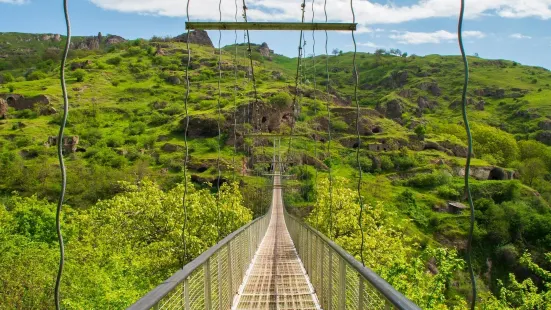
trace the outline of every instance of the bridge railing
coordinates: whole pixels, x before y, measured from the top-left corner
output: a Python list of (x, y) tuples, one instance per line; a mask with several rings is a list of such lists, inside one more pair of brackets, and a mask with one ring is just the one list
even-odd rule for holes
[(266, 214), (235, 231), (192, 261), (185, 266), (134, 304), (128, 308), (129, 310), (148, 309), (230, 309), (235, 295), (262, 239), (266, 232), (270, 219), (271, 211)]
[(308, 274), (322, 308), (326, 310), (339, 309), (421, 309), (402, 294), (397, 291), (383, 279), (370, 269), (364, 266), (351, 255), (324, 235), (285, 211), (285, 218), (286, 224), (299, 256)]

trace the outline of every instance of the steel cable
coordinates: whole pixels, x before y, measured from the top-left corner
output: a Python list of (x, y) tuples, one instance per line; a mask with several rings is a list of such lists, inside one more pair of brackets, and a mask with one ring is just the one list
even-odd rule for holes
[[(326, 84), (326, 88), (327, 98), (326, 105), (328, 121), (328, 147), (327, 145), (329, 163), (328, 168), (329, 194), (329, 222), (328, 235), (331, 240), (332, 234), (333, 216), (332, 212), (333, 210), (333, 191), (332, 168), (332, 163), (331, 144), (332, 140), (331, 125), (331, 111), (330, 104), (331, 98), (329, 86), (330, 85), (329, 64), (328, 41), (328, 34), (326, 29), (325, 32), (325, 48), (326, 70), (327, 79)], [(324, 7), (325, 23), (328, 23), (327, 6), (327, 0), (324, 0)]]
[(64, 110), (63, 117), (57, 139), (57, 154), (59, 160), (62, 184), (56, 212), (56, 229), (59, 245), (60, 258), (59, 261), (59, 266), (56, 278), (54, 293), (54, 300), (56, 309), (60, 310), (60, 285), (63, 272), (65, 255), (63, 237), (61, 229), (61, 213), (66, 191), (67, 180), (66, 169), (63, 156), (63, 145), (64, 133), (67, 121), (69, 109), (69, 104), (65, 76), (65, 67), (67, 60), (71, 39), (71, 27), (68, 9), (68, 0), (63, 1), (64, 16), (66, 24), (67, 39), (64, 51), (62, 56), (60, 70), (60, 79), (63, 96), (63, 106)]
[[(222, 115), (221, 114), (221, 80), (222, 76), (221, 63), (222, 59), (221, 40), (221, 30), (219, 30), (218, 47), (218, 110), (217, 125), (218, 129), (217, 148), (217, 178), (216, 182), (217, 192), (216, 200), (217, 214), (217, 241), (220, 241), (221, 238), (220, 223), (221, 212), (220, 207), (220, 189), (221, 171), (220, 167), (221, 155), (221, 125), (220, 123)], [(222, 0), (219, 0), (219, 21), (222, 22), (222, 13), (221, 8)]]
[[(184, 267), (188, 258), (186, 233), (188, 217), (187, 210), (187, 200), (186, 202), (188, 191), (187, 168), (189, 157), (189, 149), (187, 136), (188, 134), (189, 122), (188, 105), (190, 89), (190, 85), (189, 74), (191, 59), (191, 51), (189, 41), (190, 34), (190, 30), (188, 28), (187, 33), (186, 41), (187, 55), (188, 55), (185, 73), (186, 87), (186, 91), (184, 101), (184, 117), (185, 121), (184, 132), (184, 143), (185, 153), (183, 173), (184, 173), (184, 191), (182, 203), (183, 203), (184, 221), (183, 225), (182, 238), (184, 251), (182, 263), (182, 268)], [(189, 11), (190, 0), (187, 0), (186, 11), (187, 22), (190, 22)]]
[[(300, 107), (298, 102), (299, 92), (299, 83), (301, 80), (300, 73), (301, 75), (301, 66), (303, 45), (303, 30), (300, 30), (300, 33), (298, 50), (297, 67), (295, 81), (295, 93), (293, 101), (293, 122), (291, 126), (291, 132), (290, 134), (288, 148), (285, 161), (289, 163), (289, 159), (292, 145), (292, 140), (294, 132), (295, 126), (298, 116)], [(305, 17), (305, 12), (306, 0), (303, 0), (301, 7), (302, 15), (301, 19), (301, 23), (304, 23)]]
[(468, 141), (468, 152), (466, 161), (464, 182), (465, 184), (465, 190), (470, 208), (470, 225), (467, 248), (467, 261), (472, 288), (472, 294), (471, 309), (474, 310), (476, 305), (477, 294), (477, 290), (472, 261), (472, 241), (473, 237), (475, 220), (474, 213), (474, 206), (471, 193), (469, 181), (472, 152), (473, 147), (472, 136), (467, 114), (467, 95), (469, 76), (469, 67), (463, 43), (462, 30), (465, 6), (465, 0), (460, 0), (461, 4), (458, 25), (458, 41), (464, 66), (464, 81), (462, 93), (462, 114)]
[[(317, 95), (316, 68), (315, 56), (316, 58), (315, 49), (316, 42), (315, 37), (315, 30), (312, 30), (312, 59), (313, 81), (314, 91), (313, 95), (314, 113), (314, 117), (318, 116), (317, 115)], [(313, 137), (314, 141), (314, 157), (318, 160), (318, 145), (315, 133)], [(314, 25), (315, 17), (315, 13), (314, 8), (315, 0), (312, 0), (311, 11), (312, 9), (312, 19), (311, 21)], [(316, 192), (317, 190), (318, 170), (316, 167), (315, 172), (315, 179)], [(316, 229), (320, 230), (319, 229), (319, 218), (315, 221), (317, 222)]]
[[(354, 47), (353, 58), (353, 67), (354, 89), (354, 98), (356, 105), (356, 129), (357, 137), (356, 160), (359, 174), (358, 179), (357, 188), (358, 200), (360, 207), (360, 212), (358, 222), (361, 234), (361, 240), (360, 255), (362, 264), (365, 266), (364, 255), (364, 250), (365, 238), (363, 230), (363, 224), (362, 220), (364, 209), (363, 199), (361, 193), (361, 186), (363, 173), (360, 158), (361, 145), (360, 124), (361, 117), (360, 112), (360, 107), (358, 98), (357, 94), (359, 79), (359, 75), (357, 67), (356, 59), (357, 53), (357, 46), (354, 33), (354, 29), (351, 32)], [(353, 3), (353, 0), (350, 0), (351, 11), (353, 19), (352, 23), (355, 23), (355, 15)]]
[[(234, 95), (233, 93), (234, 101), (234, 114), (233, 112), (234, 123), (233, 127), (234, 127), (233, 133), (234, 143), (234, 147), (232, 159), (233, 175), (233, 181), (236, 182), (236, 171), (237, 141), (237, 112), (238, 108), (237, 99), (238, 77), (238, 50), (237, 41), (238, 37), (237, 30), (234, 30), (234, 36), (235, 34), (234, 43), (235, 48), (234, 65)], [(235, 8), (235, 22), (238, 22), (238, 16), (237, 18), (238, 11), (238, 7), (237, 0), (234, 0)]]

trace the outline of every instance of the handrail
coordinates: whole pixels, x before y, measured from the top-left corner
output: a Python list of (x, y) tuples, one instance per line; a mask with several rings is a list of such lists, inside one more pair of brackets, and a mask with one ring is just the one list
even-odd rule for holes
[[(285, 219), (298, 253), (313, 284), (324, 309), (338, 309), (352, 302), (357, 305), (357, 309), (363, 309), (368, 303), (373, 308), (378, 308), (374, 303), (378, 304), (386, 309), (390, 306), (396, 309), (421, 309), (395, 289), (391, 285), (369, 268), (364, 266), (350, 254), (341, 247), (321, 233), (289, 213), (285, 209)], [(339, 266), (335, 266), (331, 257), (332, 253), (328, 250), (329, 257), (327, 279), (323, 279), (323, 275), (325, 248), (322, 242), (315, 242), (320, 240), (340, 256)], [(359, 282), (349, 285), (356, 291), (351, 294), (346, 291), (347, 282), (357, 280), (347, 272), (346, 263), (360, 276)], [(379, 302), (378, 296), (367, 296), (365, 284), (370, 286), (385, 299)], [(338, 289), (337, 297), (332, 296), (335, 289), (330, 286), (336, 281), (338, 285), (345, 286)], [(339, 269), (337, 279), (331, 279), (334, 275), (331, 267)], [(348, 300), (350, 296), (354, 296), (354, 301)], [(362, 277), (368, 283), (363, 283)], [(302, 232), (305, 228), (307, 233)], [(337, 307), (333, 306), (336, 301)], [(332, 284), (327, 284), (328, 280)]]
[[(182, 309), (195, 309), (193, 291), (190, 295), (190, 289), (204, 290), (204, 296), (197, 297), (199, 303), (204, 306), (214, 306), (213, 303), (220, 305), (224, 303), (231, 305), (233, 296), (238, 287), (233, 282), (241, 283), (242, 276), (250, 262), (266, 230), (270, 218), (271, 208), (266, 214), (248, 223), (230, 234), (189, 263), (128, 308), (128, 310), (157, 309), (162, 309), (166, 307), (171, 307), (175, 304), (181, 305)], [(217, 287), (211, 287), (211, 278), (213, 273), (218, 278)], [(233, 276), (231, 268), (237, 266), (240, 276)], [(223, 281), (229, 280), (229, 283), (222, 283), (221, 277), (222, 269), (227, 273)], [(194, 276), (202, 272), (195, 283), (189, 283)], [(244, 245), (239, 238), (245, 234), (248, 236), (244, 241), (248, 245)], [(211, 291), (218, 288), (217, 292)], [(205, 267), (202, 271), (201, 267)]]

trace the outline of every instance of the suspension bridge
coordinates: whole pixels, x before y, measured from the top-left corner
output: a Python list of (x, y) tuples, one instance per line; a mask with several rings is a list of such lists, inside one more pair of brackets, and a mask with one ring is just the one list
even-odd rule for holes
[[(132, 310), (145, 309), (371, 309), (420, 309), (409, 300), (374, 272), (324, 235), (287, 212), (282, 201), (282, 162), (281, 155), (277, 162), (275, 154), (271, 163), (272, 201), (268, 212), (225, 237), (128, 308)], [(356, 120), (357, 134), (356, 154), (358, 169), (358, 200), (363, 212), (363, 205), (361, 192), (362, 172), (360, 161), (361, 138), (359, 129), (360, 109), (357, 93), (359, 76), (356, 63), (355, 18), (352, 0), (350, 4), (353, 19), (351, 23), (329, 23), (325, 6), (325, 23), (315, 23), (313, 13), (314, 1), (312, 1), (312, 23), (305, 23), (305, 0), (301, 4), (302, 18), (300, 23), (247, 22), (247, 6), (243, 0), (243, 22), (237, 22), (238, 13), (236, 0), (235, 22), (222, 22), (221, 1), (219, 6), (220, 22), (191, 22), (189, 16), (189, 0), (187, 4), (187, 38), (191, 29), (234, 30), (237, 47), (237, 30), (244, 30), (247, 46), (254, 97), (245, 112), (251, 126), (256, 131), (245, 130), (245, 116), (242, 135), (262, 135), (261, 128), (251, 118), (259, 101), (256, 86), (249, 30), (300, 30), (292, 121), (287, 156), (291, 153), (292, 139), (295, 134), (294, 122), (300, 110), (300, 94), (304, 40), (303, 31), (326, 31), (325, 52), (327, 56), (327, 31), (351, 31), (354, 44), (353, 73), (354, 92), (352, 99), (356, 104), (357, 116)], [(59, 287), (63, 269), (64, 248), (59, 219), (66, 189), (66, 174), (61, 143), (58, 143), (58, 154), (62, 177), (62, 191), (58, 202), (56, 226), (60, 244), (60, 261), (55, 290), (56, 309), (60, 309)], [(67, 0), (63, 0), (67, 30), (67, 42), (62, 60), (61, 77), (64, 102), (64, 115), (57, 141), (63, 141), (69, 106), (64, 71), (71, 38), (71, 30), (67, 5)], [(192, 50), (187, 39), (187, 64), (185, 79), (185, 156), (183, 172), (186, 179), (189, 151), (187, 138), (189, 122), (188, 109), (190, 86), (189, 74)], [(218, 44), (218, 128), (217, 189), (220, 194), (221, 114), (221, 53), (220, 38)], [(466, 94), (468, 79), (468, 66), (461, 39), (464, 0), (460, 0), (461, 6), (458, 30), (458, 37), (465, 67), (465, 79), (462, 97), (464, 119), (468, 131), (468, 123), (466, 115)], [(237, 65), (235, 65), (234, 112), (234, 168), (235, 164), (237, 127), (236, 114)], [(328, 137), (327, 150), (331, 160), (331, 111), (327, 99)], [(467, 190), (472, 145), (469, 132), (469, 153), (466, 166), (465, 181)], [(468, 259), (473, 287), (472, 310), (476, 299), (476, 289), (470, 259)], [(474, 225), (472, 198), (467, 191), (471, 210), (471, 237)], [(325, 68), (327, 77), (326, 92), (329, 95), (329, 69), (326, 61)], [(183, 208), (186, 215), (187, 182), (185, 182)], [(186, 217), (183, 221), (185, 239)], [(316, 83), (314, 74), (314, 95), (316, 92)], [(331, 180), (331, 168), (329, 167), (329, 180)], [(317, 143), (314, 152), (317, 158)], [(472, 246), (470, 238), (468, 252)], [(234, 56), (237, 61), (237, 48)], [(251, 152), (245, 148), (244, 153)]]
[(322, 234), (285, 211), (282, 201), (281, 176), (277, 173), (273, 173), (272, 201), (269, 211), (263, 216), (237, 230), (184, 267), (129, 308), (129, 310), (148, 309), (230, 309), (234, 310), (255, 309), (419, 309), (416, 305), (405, 297), (380, 277)]

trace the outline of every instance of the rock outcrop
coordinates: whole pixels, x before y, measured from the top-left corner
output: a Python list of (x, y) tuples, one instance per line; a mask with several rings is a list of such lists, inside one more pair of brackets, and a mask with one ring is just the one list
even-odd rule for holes
[(377, 111), (384, 115), (388, 118), (395, 120), (400, 120), (402, 119), (403, 109), (403, 105), (401, 101), (397, 99), (393, 99), (383, 104), (378, 104), (376, 110), (377, 108)]
[(536, 140), (545, 144), (551, 146), (551, 131), (540, 131), (536, 136)]
[(115, 35), (110, 35), (106, 37), (106, 42), (105, 42), (107, 46), (115, 45), (121, 43), (128, 41), (122, 37)]
[(7, 103), (4, 99), (0, 98), (0, 119), (6, 119), (7, 117), (8, 104)]
[(398, 88), (403, 86), (407, 83), (408, 77), (408, 71), (403, 70), (405, 71), (396, 71), (392, 72), (389, 76), (383, 79), (380, 83), (381, 86), (387, 88), (392, 88), (390, 89)]
[[(214, 46), (207, 32), (203, 30), (194, 30), (189, 33), (189, 43), (191, 43), (213, 47), (215, 47)], [(188, 42), (188, 37), (187, 33), (184, 33), (174, 38), (173, 41), (178, 42)]]
[(271, 59), (271, 54), (273, 54), (273, 50), (270, 50), (267, 43), (265, 42), (263, 42), (259, 48), (258, 50), (262, 56), (268, 58), (270, 61)]
[(441, 94), (441, 90), (436, 82), (423, 82), (418, 85), (418, 88), (425, 91), (429, 91), (433, 96), (440, 96)]
[(41, 115), (47, 115), (52, 114), (56, 112), (52, 105), (51, 105), (48, 97), (44, 95), (26, 98), (22, 95), (16, 94), (9, 94), (5, 95), (0, 95), (0, 97), (6, 101), (8, 106), (13, 108), (16, 110), (33, 109), (38, 108)]
[[(77, 136), (65, 136), (63, 139), (63, 149), (64, 153), (73, 153), (77, 151), (77, 146), (79, 142), (79, 137)], [(58, 137), (56, 136), (49, 136), (47, 143), (46, 141), (46, 146), (56, 146), (58, 143)]]

